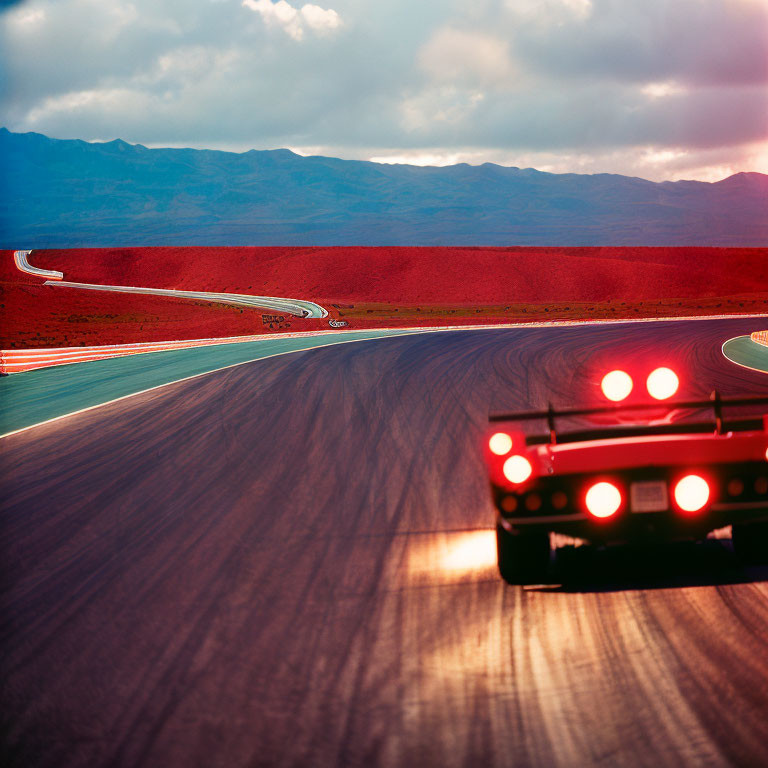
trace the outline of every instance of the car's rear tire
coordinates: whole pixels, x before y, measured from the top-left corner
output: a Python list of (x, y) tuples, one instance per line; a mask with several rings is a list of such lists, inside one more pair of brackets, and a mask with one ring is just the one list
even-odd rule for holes
[(507, 583), (516, 585), (546, 583), (550, 560), (550, 542), (548, 532), (543, 532), (512, 534), (505, 530), (501, 525), (497, 524), (496, 534), (497, 540), (498, 569), (501, 576)]
[(735, 553), (741, 561), (747, 564), (768, 564), (768, 522), (733, 524), (732, 529), (732, 540)]

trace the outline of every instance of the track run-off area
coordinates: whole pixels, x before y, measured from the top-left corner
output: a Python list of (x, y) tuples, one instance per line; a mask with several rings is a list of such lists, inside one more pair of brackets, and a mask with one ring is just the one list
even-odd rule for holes
[(732, 364), (721, 352), (724, 341), (754, 331), (761, 321), (739, 318), (421, 333), (284, 354), (186, 379), (11, 435), (2, 441), (2, 678), (3, 764), (14, 766), (400, 766), (765, 765), (768, 759), (768, 568), (740, 569), (726, 540), (668, 547), (649, 558), (635, 552), (566, 548), (557, 555), (560, 586), (523, 589), (507, 586), (496, 576), (492, 509), (480, 450), (489, 411), (568, 405), (596, 399), (600, 373), (627, 360), (674, 365), (686, 396), (768, 394), (768, 375)]
[(758, 343), (752, 340), (749, 335), (744, 335), (727, 340), (722, 347), (723, 354), (730, 360), (736, 364), (756, 371), (760, 371), (768, 373), (768, 346), (764, 344)]
[(296, 335), (283, 334), (251, 341), (176, 349), (55, 366), (0, 378), (0, 437), (34, 425), (183, 380), (226, 368), (270, 357), (342, 343), (383, 338), (417, 332), (405, 330), (346, 331)]

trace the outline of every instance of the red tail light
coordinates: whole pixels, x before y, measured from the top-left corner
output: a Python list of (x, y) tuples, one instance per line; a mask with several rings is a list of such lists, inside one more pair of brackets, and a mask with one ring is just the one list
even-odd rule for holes
[(654, 399), (661, 400), (667, 399), (675, 394), (679, 387), (679, 379), (675, 372), (669, 368), (664, 367), (660, 367), (651, 372), (648, 377), (646, 383), (647, 389), (649, 393)]
[(489, 442), (489, 448), (492, 453), (498, 456), (503, 456), (510, 452), (513, 446), (513, 437), (504, 432), (497, 432), (490, 437)]
[(696, 512), (705, 507), (709, 500), (710, 494), (710, 487), (706, 480), (698, 475), (692, 474), (684, 477), (676, 483), (673, 491), (676, 504), (685, 512)]
[(587, 492), (585, 500), (587, 509), (592, 516), (602, 519), (608, 518), (614, 515), (620, 509), (622, 502), (622, 495), (620, 490), (613, 484), (609, 482), (598, 482), (590, 487)]
[(601, 388), (606, 398), (614, 402), (618, 402), (626, 399), (632, 391), (633, 383), (631, 376), (623, 370), (613, 370), (605, 375), (601, 382)]
[(532, 465), (524, 456), (518, 455), (513, 455), (504, 462), (503, 471), (505, 478), (510, 482), (514, 484), (519, 484), (524, 482), (532, 475)]

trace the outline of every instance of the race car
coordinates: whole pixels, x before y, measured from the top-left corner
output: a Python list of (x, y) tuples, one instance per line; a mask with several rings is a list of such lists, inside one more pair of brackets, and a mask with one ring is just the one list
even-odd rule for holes
[[(602, 391), (613, 404), (582, 408), (555, 409), (491, 415), (485, 450), (493, 501), (497, 511), (496, 528), (499, 573), (510, 584), (546, 583), (551, 554), (550, 533), (559, 533), (600, 546), (610, 544), (704, 539), (710, 531), (731, 525), (733, 546), (738, 556), (747, 563), (768, 562), (768, 413), (768, 397), (722, 398), (715, 390), (708, 400), (672, 400), (680, 382), (673, 370), (665, 368), (653, 371), (646, 381), (653, 401), (623, 403), (634, 386), (631, 377), (623, 371), (611, 371), (602, 379)], [(587, 420), (589, 425), (569, 431), (557, 430), (557, 422)], [(546, 433), (523, 431), (526, 422), (546, 423)], [(726, 420), (723, 412), (737, 410), (742, 413)], [(742, 416), (745, 408), (762, 414)]]

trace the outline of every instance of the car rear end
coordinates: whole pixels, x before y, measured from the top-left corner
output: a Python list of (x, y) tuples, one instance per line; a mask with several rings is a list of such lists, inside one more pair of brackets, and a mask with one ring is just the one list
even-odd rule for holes
[[(493, 501), (496, 508), (500, 571), (505, 580), (520, 584), (538, 580), (546, 569), (544, 543), (552, 532), (587, 540), (598, 545), (655, 540), (701, 539), (714, 529), (734, 525), (734, 544), (749, 562), (768, 557), (768, 420), (761, 414), (724, 422), (722, 410), (734, 406), (766, 407), (768, 398), (743, 398), (723, 400), (714, 392), (710, 400), (667, 403), (663, 409), (668, 413), (700, 413), (703, 407), (711, 407), (714, 419), (690, 421), (659, 418), (657, 403), (623, 407), (639, 416), (631, 423), (611, 418), (623, 410), (621, 406), (529, 412), (493, 416), (485, 448)], [(584, 416), (603, 423), (576, 431), (558, 432), (555, 427), (556, 418)], [(523, 424), (537, 420), (546, 422), (548, 429), (544, 434), (523, 433)], [(656, 418), (644, 421), (643, 412), (653, 413)]]

